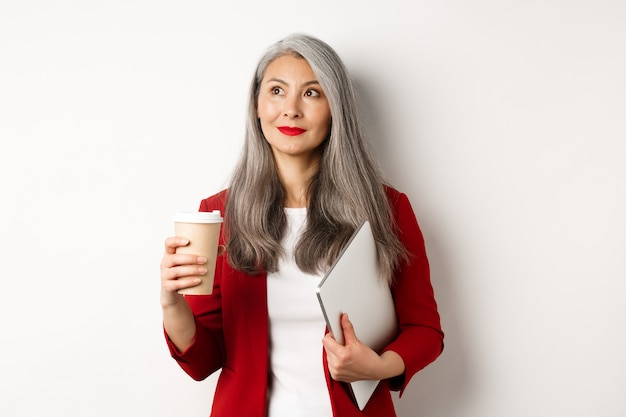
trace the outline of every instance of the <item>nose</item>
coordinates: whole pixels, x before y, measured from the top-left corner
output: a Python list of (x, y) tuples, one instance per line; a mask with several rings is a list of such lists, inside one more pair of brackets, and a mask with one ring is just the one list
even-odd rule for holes
[(285, 100), (284, 115), (289, 118), (297, 118), (302, 116), (301, 104), (300, 97), (296, 96), (292, 96)]

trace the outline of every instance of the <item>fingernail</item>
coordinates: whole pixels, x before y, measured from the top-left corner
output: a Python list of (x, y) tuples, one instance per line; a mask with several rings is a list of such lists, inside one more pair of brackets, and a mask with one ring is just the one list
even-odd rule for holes
[(207, 262), (207, 258), (202, 256), (201, 256), (197, 258), (197, 263), (199, 264), (203, 264)]

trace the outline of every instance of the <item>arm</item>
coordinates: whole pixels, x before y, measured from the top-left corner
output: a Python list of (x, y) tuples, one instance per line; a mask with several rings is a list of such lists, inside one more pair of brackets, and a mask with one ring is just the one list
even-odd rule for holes
[[(190, 287), (198, 284), (200, 280), (192, 276), (205, 274), (206, 259), (192, 255), (175, 254), (176, 248), (188, 244), (186, 239), (174, 237), (166, 239), (166, 251), (161, 264), (161, 301), (164, 331), (169, 350), (172, 356), (191, 377), (197, 380), (202, 380), (222, 366), (224, 358), (224, 345), (222, 333), (221, 300), (221, 272), (224, 265), (223, 246), (219, 247), (213, 294), (208, 296), (183, 296), (177, 293), (178, 289)], [(213, 207), (208, 199), (201, 202), (200, 211), (211, 211)], [(223, 209), (220, 204), (214, 209)]]
[(428, 263), (422, 235), (408, 200), (405, 195), (397, 193), (393, 195), (394, 211), (398, 224), (400, 238), (411, 255), (410, 261), (400, 267), (394, 279), (392, 290), (400, 327), (400, 333), (394, 341), (384, 349), (380, 355), (359, 341), (348, 318), (344, 315), (341, 322), (344, 334), (345, 344), (339, 345), (329, 333), (322, 339), (327, 355), (329, 371), (333, 379), (346, 382), (370, 379), (378, 380), (390, 379), (392, 389), (404, 388), (413, 375), (435, 359), (441, 352), (443, 335), (441, 331), (437, 309), (430, 280)]
[(380, 380), (394, 377), (403, 374), (405, 368), (403, 360), (398, 354), (392, 351), (387, 351), (379, 355), (357, 338), (353, 326), (345, 312), (340, 319), (344, 337), (344, 345), (338, 344), (330, 333), (327, 333), (322, 341), (327, 353), (327, 358), (330, 374), (333, 379), (344, 382), (352, 382), (360, 380)]
[(173, 237), (167, 239), (165, 243), (165, 253), (161, 265), (161, 301), (164, 329), (169, 339), (176, 349), (181, 352), (187, 349), (193, 342), (196, 329), (194, 317), (189, 306), (181, 295), (176, 292), (180, 289), (190, 287), (199, 284), (199, 278), (190, 278), (189, 275), (200, 275), (205, 273), (206, 269), (203, 265), (207, 261), (203, 258), (190, 255), (176, 255), (176, 248), (189, 244), (188, 240), (180, 238)]
[(443, 348), (443, 334), (440, 323), (440, 318), (430, 278), (430, 271), (423, 236), (410, 203), (406, 195), (398, 193), (392, 201), (394, 206), (400, 238), (410, 254), (410, 259), (400, 267), (392, 285), (392, 292), (399, 322), (400, 332), (398, 336), (384, 351), (393, 351), (403, 358), (405, 366), (405, 373), (391, 380), (391, 388), (397, 390), (404, 390), (410, 379), (413, 375), (436, 359), (440, 354)]

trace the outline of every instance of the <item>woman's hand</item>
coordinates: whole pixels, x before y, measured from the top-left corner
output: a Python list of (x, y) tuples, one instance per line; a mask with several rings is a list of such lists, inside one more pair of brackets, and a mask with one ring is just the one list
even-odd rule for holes
[(161, 304), (163, 308), (175, 305), (183, 301), (183, 296), (176, 292), (180, 289), (192, 287), (199, 284), (201, 280), (197, 276), (206, 274), (206, 258), (199, 256), (187, 254), (176, 254), (176, 248), (185, 246), (189, 244), (189, 240), (181, 237), (171, 237), (166, 239), (165, 244), (165, 253), (162, 259), (160, 267), (161, 273)]
[[(199, 284), (202, 280), (196, 276), (206, 274), (206, 258), (189, 254), (176, 254), (176, 248), (188, 245), (190, 240), (179, 237), (170, 237), (165, 240), (165, 253), (160, 264), (161, 274), (161, 304), (163, 312), (163, 324), (169, 338), (180, 352), (184, 352), (193, 342), (195, 338), (195, 320), (192, 312), (182, 295), (176, 292), (180, 289), (191, 287)], [(217, 253), (224, 251), (222, 246)]]
[(352, 382), (360, 380), (381, 380), (402, 374), (404, 370), (404, 362), (398, 354), (392, 351), (387, 351), (379, 355), (366, 345), (359, 341), (347, 314), (344, 313), (341, 318), (341, 322), (344, 338), (344, 345), (339, 344), (330, 333), (326, 334), (322, 341), (327, 354), (327, 358), (330, 375), (334, 380), (345, 382)]

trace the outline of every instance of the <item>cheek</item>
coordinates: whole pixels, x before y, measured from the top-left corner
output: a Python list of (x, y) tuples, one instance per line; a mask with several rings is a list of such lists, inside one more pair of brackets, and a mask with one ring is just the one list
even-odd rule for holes
[(257, 106), (257, 117), (261, 119), (274, 119), (276, 111), (276, 106), (272, 102), (265, 100), (259, 100)]
[(267, 138), (268, 133), (272, 122), (274, 118), (270, 114), (269, 109), (265, 106), (260, 104), (257, 107), (257, 113), (258, 123), (264, 136)]
[(318, 124), (329, 131), (330, 131), (331, 125), (331, 116), (330, 111), (325, 110), (327, 111), (320, 112), (318, 119)]
[(264, 114), (264, 107), (262, 103), (260, 101), (257, 105), (256, 110), (256, 114), (258, 118), (263, 118)]

